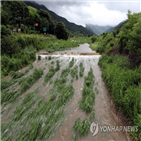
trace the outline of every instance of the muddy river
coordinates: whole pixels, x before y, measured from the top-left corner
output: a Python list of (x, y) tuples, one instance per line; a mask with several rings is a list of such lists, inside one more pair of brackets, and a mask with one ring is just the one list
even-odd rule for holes
[[(45, 141), (49, 140), (52, 141), (68, 141), (72, 140), (73, 132), (73, 127), (76, 119), (80, 117), (80, 119), (87, 118), (89, 119), (89, 114), (85, 112), (80, 110), (78, 104), (79, 102), (82, 98), (82, 92), (84, 81), (84, 77), (87, 76), (90, 69), (91, 68), (93, 69), (93, 73), (95, 77), (95, 82), (93, 88), (94, 90), (96, 86), (98, 90), (98, 94), (95, 94), (95, 103), (94, 107), (95, 111), (95, 116), (94, 120), (90, 122), (90, 126), (93, 122), (98, 122), (98, 128), (97, 126), (98, 131), (96, 135), (94, 137), (91, 130), (87, 135), (83, 137), (82, 138), (79, 134), (78, 137), (78, 141), (128, 141), (129, 139), (128, 135), (126, 132), (120, 131), (121, 132), (116, 131), (116, 132), (112, 131), (101, 131), (100, 125), (101, 126), (105, 127), (105, 130), (109, 126), (113, 126), (119, 127), (123, 125), (114, 112), (113, 107), (113, 105), (109, 94), (105, 84), (103, 81), (101, 71), (99, 65), (98, 67), (98, 62), (101, 55), (97, 54), (94, 50), (93, 52), (89, 47), (89, 44), (84, 44), (77, 47), (69, 50), (56, 52), (52, 55), (46, 54), (45, 50), (40, 52), (36, 54), (36, 60), (33, 64), (34, 69), (35, 68), (44, 68), (44, 73), (42, 77), (28, 90), (20, 96), (18, 102), (13, 104), (7, 105), (1, 109), (4, 111), (10, 107), (10, 110), (6, 113), (2, 113), (2, 123), (6, 123), (11, 121), (13, 111), (18, 107), (23, 99), (27, 93), (31, 92), (37, 88), (39, 88), (39, 90), (38, 95), (42, 95), (47, 101), (49, 98), (49, 96), (45, 94), (52, 88), (53, 88), (53, 84), (48, 84), (44, 86), (43, 84), (44, 80), (44, 78), (49, 69), (49, 66), (53, 60), (54, 62), (59, 59), (61, 67), (59, 71), (53, 76), (52, 81), (53, 81), (58, 77), (59, 77), (63, 69), (65, 69), (69, 64), (69, 63), (73, 57), (75, 61), (74, 66), (78, 65), (82, 62), (85, 69), (84, 70), (84, 75), (81, 79), (79, 76), (78, 80), (73, 80), (72, 84), (75, 90), (74, 94), (71, 101), (68, 104), (64, 109), (64, 116), (63, 120), (61, 124), (56, 130), (55, 135), (49, 139), (45, 139)], [(44, 58), (51, 56), (52, 58), (51, 60), (47, 60)], [(33, 69), (28, 72), (27, 76), (31, 74), (33, 71)], [(41, 56), (41, 60), (39, 62), (38, 58), (38, 54), (39, 55)], [(69, 75), (67, 79), (71, 79)], [(14, 134), (14, 131), (11, 132)]]

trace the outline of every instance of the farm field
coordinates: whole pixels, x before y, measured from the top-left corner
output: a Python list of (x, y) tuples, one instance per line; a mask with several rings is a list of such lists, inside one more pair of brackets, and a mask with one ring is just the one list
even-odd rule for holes
[[(20, 72), (14, 72), (10, 79), (8, 76), (8, 81), (4, 80), (2, 82), (2, 140), (14, 140), (18, 141), (29, 140), (50, 140), (52, 141), (63, 140), (113, 140), (119, 138), (122, 140), (126, 140), (129, 136), (122, 132), (115, 132), (103, 133), (99, 132), (95, 138), (90, 131), (90, 125), (94, 120), (99, 122), (100, 125), (119, 125), (121, 124), (115, 116), (114, 109), (111, 105), (112, 101), (111, 101), (106, 87), (103, 82), (100, 69), (98, 63), (100, 55), (69, 55), (66, 54), (62, 55), (37, 55), (36, 60), (30, 67), (26, 67), (20, 70)], [(79, 46), (80, 49), (85, 46), (86, 51), (89, 47), (88, 43)]]

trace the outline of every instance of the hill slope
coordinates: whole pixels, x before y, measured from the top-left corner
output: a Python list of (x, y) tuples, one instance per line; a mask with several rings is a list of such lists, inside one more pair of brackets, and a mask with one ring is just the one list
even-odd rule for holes
[(86, 27), (87, 29), (93, 31), (91, 32), (98, 34), (96, 35), (100, 35), (104, 32), (113, 27), (111, 26), (100, 26), (91, 24), (87, 24)]
[(111, 29), (109, 29), (105, 31), (109, 33), (112, 32), (114, 30), (119, 28), (123, 26), (122, 25), (127, 21), (123, 21), (121, 22), (117, 25), (114, 27), (109, 28)]
[(69, 22), (68, 20), (62, 17), (57, 15), (57, 14), (52, 11), (48, 9), (43, 5), (41, 5), (35, 2), (29, 1), (23, 1), (29, 6), (31, 6), (37, 9), (38, 10), (42, 9), (47, 11), (52, 17), (52, 19), (58, 21), (58, 22), (61, 21), (65, 24), (65, 26), (69, 31), (74, 32), (79, 32), (85, 35), (89, 34), (91, 35), (94, 33), (90, 31), (82, 26), (78, 25), (77, 25), (74, 23)]

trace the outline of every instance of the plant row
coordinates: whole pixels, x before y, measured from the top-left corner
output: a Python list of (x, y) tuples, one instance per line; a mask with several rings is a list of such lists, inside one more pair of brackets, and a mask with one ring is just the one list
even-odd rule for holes
[(33, 73), (33, 74), (30, 75), (25, 78), (20, 79), (19, 83), (19, 87), (20, 87), (16, 92), (12, 91), (13, 92), (8, 92), (2, 91), (1, 99), (2, 105), (4, 105), (8, 103), (12, 102), (20, 95), (27, 90), (41, 77), (43, 73), (43, 70), (41, 69), (35, 69)]
[(94, 77), (92, 68), (91, 67), (89, 73), (88, 71), (88, 75), (89, 76), (85, 77), (84, 84), (82, 92), (82, 98), (80, 102), (79, 103), (79, 108), (84, 111), (89, 112), (91, 112), (93, 108), (95, 98), (95, 94), (93, 90), (94, 81)]
[(56, 62), (56, 67), (55, 69), (52, 65), (50, 68), (48, 72), (45, 76), (44, 79), (44, 83), (47, 83), (54, 75), (59, 69), (60, 71), (60, 64), (58, 60)]

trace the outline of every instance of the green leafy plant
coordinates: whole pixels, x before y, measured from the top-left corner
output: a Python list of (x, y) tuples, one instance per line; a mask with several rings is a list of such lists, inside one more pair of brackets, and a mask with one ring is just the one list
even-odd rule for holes
[(85, 77), (84, 86), (82, 92), (82, 99), (79, 103), (79, 108), (84, 111), (88, 112), (92, 111), (94, 103), (95, 98), (95, 94), (93, 90), (94, 81), (94, 77), (92, 67), (88, 73), (88, 75), (89, 76)]
[(69, 67), (72, 68), (74, 64), (74, 59), (73, 57), (69, 64)]
[(83, 77), (84, 69), (82, 61), (79, 66), (80, 67), (79, 76), (82, 77)]
[(79, 132), (80, 130), (80, 135), (83, 136), (87, 135), (88, 134), (90, 125), (88, 120), (87, 119), (86, 117), (81, 123), (80, 125)]

